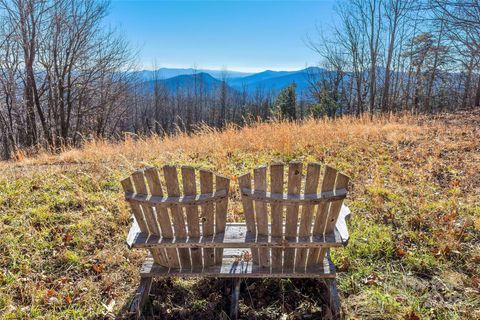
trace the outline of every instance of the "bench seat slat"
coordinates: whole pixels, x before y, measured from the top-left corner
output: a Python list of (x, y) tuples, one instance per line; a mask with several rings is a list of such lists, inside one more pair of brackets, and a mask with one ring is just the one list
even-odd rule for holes
[(189, 269), (167, 268), (154, 263), (152, 258), (147, 258), (142, 266), (140, 273), (140, 277), (168, 277), (172, 276), (191, 277), (227, 277), (274, 278), (335, 278), (335, 268), (332, 262), (326, 257), (322, 263), (303, 271), (296, 271), (292, 269), (286, 270), (281, 270), (269, 268), (263, 268), (258, 265), (253, 264), (252, 261), (239, 261), (238, 257), (243, 252), (250, 250), (246, 248), (232, 249), (224, 249), (222, 264), (206, 267), (202, 269)]

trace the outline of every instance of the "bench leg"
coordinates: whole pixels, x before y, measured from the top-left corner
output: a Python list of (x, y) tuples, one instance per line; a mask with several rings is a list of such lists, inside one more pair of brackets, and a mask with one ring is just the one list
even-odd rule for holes
[(341, 313), (340, 310), (340, 302), (336, 281), (335, 279), (325, 279), (324, 282), (327, 288), (328, 292), (327, 301), (326, 301), (330, 310), (332, 314), (332, 319), (342, 319)]
[(230, 319), (235, 320), (233, 319), (238, 319), (238, 315), (239, 299), (241, 282), (241, 278), (233, 278), (232, 284), (231, 297), (230, 318)]
[(143, 305), (148, 297), (151, 287), (153, 278), (151, 277), (144, 277), (146, 278), (141, 278), (139, 286), (133, 298), (132, 302), (130, 306), (130, 314), (132, 314), (135, 318), (136, 319), (140, 319)]

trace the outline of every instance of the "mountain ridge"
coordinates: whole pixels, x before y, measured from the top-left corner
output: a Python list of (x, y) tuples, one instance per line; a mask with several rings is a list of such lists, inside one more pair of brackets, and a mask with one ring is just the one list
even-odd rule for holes
[(155, 70), (144, 70), (134, 71), (133, 74), (137, 76), (141, 79), (146, 81), (153, 80), (156, 76), (157, 80), (164, 80), (178, 76), (185, 75), (192, 75), (200, 73), (207, 73), (213, 77), (220, 80), (224, 75), (235, 78), (248, 76), (254, 74), (250, 72), (246, 72), (223, 70), (205, 69), (183, 68), (167, 68), (163, 67)]
[[(191, 69), (173, 69), (163, 68), (153, 71), (148, 71), (152, 77), (148, 79), (145, 73), (138, 75), (143, 78), (148, 90), (153, 90), (153, 85), (157, 82), (163, 85), (170, 91), (179, 90), (179, 89), (186, 90), (192, 89), (195, 84), (195, 80), (202, 81), (203, 89), (208, 91), (218, 89), (224, 78), (230, 90), (239, 91), (246, 90), (249, 95), (259, 90), (268, 91), (275, 94), (288, 85), (295, 83), (297, 87), (297, 94), (301, 95), (305, 93), (309, 85), (309, 78), (319, 75), (324, 69), (316, 67), (309, 67), (303, 69), (292, 71), (279, 71), (267, 70), (260, 72), (251, 74), (232, 71), (233, 75), (237, 75), (236, 77), (230, 76), (230, 71), (209, 70), (210, 72)], [(164, 78), (158, 75), (163, 71)], [(174, 74), (185, 72), (187, 74)], [(170, 77), (164, 75), (175, 75)], [(157, 79), (154, 77), (157, 72)]]

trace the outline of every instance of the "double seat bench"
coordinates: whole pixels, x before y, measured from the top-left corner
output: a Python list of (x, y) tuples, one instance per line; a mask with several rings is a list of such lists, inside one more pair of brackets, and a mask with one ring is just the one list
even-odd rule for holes
[(150, 254), (143, 263), (140, 272), (141, 282), (131, 306), (131, 312), (140, 315), (142, 306), (148, 296), (153, 278), (174, 276), (234, 278), (230, 313), (233, 318), (237, 317), (240, 278), (324, 278), (330, 292), (330, 307), (337, 315), (339, 306), (335, 280), (335, 268), (330, 258), (330, 248), (345, 246), (349, 238), (346, 222), (351, 212), (343, 203), (347, 193), (348, 177), (329, 166), (322, 167), (317, 163), (308, 163), (304, 180), (302, 162), (291, 162), (287, 164), (279, 163), (254, 168), (252, 177), (250, 172), (237, 179), (245, 223), (227, 222), (228, 200), (235, 197), (231, 192), (231, 179), (202, 169), (198, 170), (187, 166), (164, 166), (161, 171), (155, 167), (137, 171), (122, 182), (126, 200), (130, 205), (134, 220), (127, 237), (127, 245), (131, 248), (149, 249)]

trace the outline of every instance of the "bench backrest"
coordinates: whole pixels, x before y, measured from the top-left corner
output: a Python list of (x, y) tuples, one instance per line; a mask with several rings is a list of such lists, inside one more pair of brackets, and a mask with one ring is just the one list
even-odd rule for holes
[[(227, 211), (229, 187), (229, 179), (206, 170), (196, 170), (192, 167), (184, 166), (180, 167), (181, 175), (181, 185), (176, 166), (164, 166), (161, 171), (156, 168), (149, 168), (137, 171), (121, 182), (125, 193), (126, 200), (130, 203), (132, 211), (142, 233), (146, 233), (165, 238), (173, 238), (177, 239), (214, 237), (216, 233), (221, 233), (225, 230)], [(162, 248), (150, 249), (156, 263), (169, 267), (187, 269), (196, 269), (220, 263), (222, 256), (222, 249), (204, 248)]]
[(299, 237), (324, 236), (334, 232), (336, 223), (343, 201), (346, 196), (349, 177), (326, 165), (323, 174), (323, 179), (320, 179), (321, 173), (321, 165), (317, 163), (309, 163), (306, 170), (306, 176), (302, 184), (302, 162), (291, 162), (287, 165), (281, 163), (271, 164), (268, 171), (267, 166), (261, 166), (254, 169), (253, 174), (253, 188), (251, 182), (251, 174), (247, 173), (239, 178), (242, 200), (248, 232), (254, 233), (258, 237), (270, 237), (271, 241), (283, 245), (283, 248), (272, 248), (270, 253), (268, 248), (252, 249), (253, 261), (263, 267), (269, 267), (283, 269), (294, 268), (300, 270), (323, 263), (326, 249), (285, 247), (289, 240), (293, 240)]

